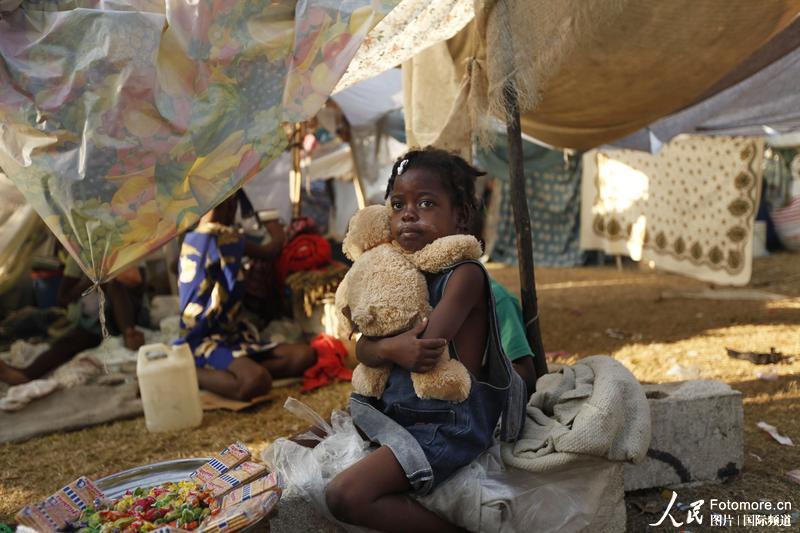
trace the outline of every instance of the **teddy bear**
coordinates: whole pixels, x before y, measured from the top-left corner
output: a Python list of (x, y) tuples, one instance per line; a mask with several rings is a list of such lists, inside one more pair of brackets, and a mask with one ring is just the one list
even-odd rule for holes
[[(482, 252), (480, 244), (475, 237), (468, 235), (451, 235), (437, 239), (417, 252), (407, 252), (392, 240), (390, 230), (390, 207), (383, 205), (364, 207), (352, 217), (343, 244), (343, 252), (354, 262), (335, 293), (335, 307), (340, 328), (338, 334), (346, 338), (356, 331), (371, 337), (382, 337), (395, 335), (407, 330), (431, 313), (427, 284), (423, 272), (436, 273), (463, 260), (479, 258)], [(468, 370), (456, 359), (452, 359), (446, 347), (435, 368), (425, 373), (410, 373), (417, 397), (459, 402), (465, 400), (470, 393), (471, 379)], [(383, 393), (392, 365), (370, 368), (360, 363), (353, 372), (352, 382), (354, 390), (361, 395), (379, 398)]]

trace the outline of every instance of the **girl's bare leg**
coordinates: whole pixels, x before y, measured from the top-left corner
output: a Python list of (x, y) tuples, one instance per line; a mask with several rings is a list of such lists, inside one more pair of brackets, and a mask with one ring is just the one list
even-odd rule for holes
[(403, 470), (390, 449), (383, 446), (335, 477), (326, 489), (326, 502), (331, 513), (340, 521), (389, 533), (410, 531), (435, 533), (464, 531), (449, 523), (408, 496), (410, 486)]
[(303, 375), (304, 371), (312, 366), (316, 363), (317, 357), (316, 353), (310, 345), (305, 343), (281, 343), (274, 347), (269, 355), (267, 355), (261, 363), (275, 379), (291, 377), (298, 377)]
[(226, 371), (209, 368), (197, 368), (197, 375), (200, 388), (214, 392), (224, 397), (242, 401), (248, 401), (255, 397), (266, 394), (271, 390), (272, 378), (266, 368), (246, 356), (234, 359)]

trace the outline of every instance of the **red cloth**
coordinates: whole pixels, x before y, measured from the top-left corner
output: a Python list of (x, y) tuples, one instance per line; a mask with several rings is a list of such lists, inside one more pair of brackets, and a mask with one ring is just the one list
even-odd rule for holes
[(298, 235), (285, 245), (276, 265), (276, 275), (282, 285), (288, 275), (295, 272), (313, 270), (330, 264), (332, 260), (332, 252), (331, 247), (327, 240), (318, 234), (308, 233), (303, 233)]
[(321, 333), (311, 341), (311, 346), (317, 353), (317, 363), (304, 372), (304, 380), (301, 391), (307, 392), (329, 384), (336, 380), (347, 381), (352, 380), (352, 370), (344, 366), (344, 362), (348, 354), (347, 350), (341, 341), (329, 335)]

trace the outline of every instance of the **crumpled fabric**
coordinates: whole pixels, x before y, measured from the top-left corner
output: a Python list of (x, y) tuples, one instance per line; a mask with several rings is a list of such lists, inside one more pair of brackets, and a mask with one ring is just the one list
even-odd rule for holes
[(21, 339), (13, 342), (8, 351), (0, 353), (0, 360), (16, 368), (25, 368), (40, 354), (48, 350), (50, 346), (48, 343), (33, 344)]
[(104, 371), (104, 365), (96, 358), (84, 352), (58, 368), (53, 373), (51, 378), (57, 381), (62, 388), (71, 388), (86, 384), (102, 374)]
[(158, 324), (160, 326), (163, 320), (174, 317), (177, 318), (181, 315), (180, 300), (178, 295), (173, 295), (157, 295), (152, 298), (149, 308), (150, 323), (154, 325)]
[(0, 410), (7, 411), (18, 411), (34, 400), (46, 396), (50, 394), (60, 387), (59, 381), (52, 379), (37, 379), (23, 384), (10, 387), (6, 395), (0, 399)]
[[(135, 379), (137, 352), (125, 348), (122, 337), (111, 336), (104, 339), (98, 346), (79, 353), (69, 361), (56, 369), (47, 377), (9, 388), (6, 395), (0, 399), (0, 410), (11, 411), (19, 410), (32, 401), (50, 394), (60, 388), (73, 388), (93, 382), (110, 384), (116, 384)], [(145, 334), (145, 344), (162, 343), (169, 344), (174, 337), (170, 331), (155, 331), (144, 328), (139, 328)], [(35, 356), (49, 348), (47, 344), (31, 345), (20, 340), (11, 347), (18, 346), (17, 351), (29, 352), (33, 354), (25, 364), (17, 364), (13, 361), (8, 362), (16, 367), (25, 367)]]
[[(124, 344), (124, 339), (120, 336), (110, 336), (103, 339), (100, 345), (80, 353), (72, 360), (74, 361), (84, 356), (91, 357), (101, 365), (104, 373), (117, 373), (135, 376), (138, 355), (138, 351), (129, 350)], [(174, 323), (172, 326), (159, 331), (145, 328), (138, 328), (144, 335), (146, 344), (162, 344), (171, 345), (176, 337)], [(164, 321), (174, 322), (171, 318)]]
[(311, 346), (317, 354), (317, 363), (303, 373), (304, 381), (300, 391), (307, 392), (337, 381), (350, 381), (352, 377), (352, 369), (345, 367), (344, 362), (348, 354), (347, 350), (343, 343), (334, 337), (323, 333), (314, 338), (311, 342)]
[(276, 276), (280, 284), (284, 283), (287, 277), (291, 273), (318, 269), (330, 264), (332, 260), (332, 250), (330, 244), (325, 238), (318, 234), (312, 233), (302, 233), (291, 240), (285, 245), (275, 266)]
[(623, 462), (640, 462), (645, 458), (651, 436), (650, 408), (642, 387), (630, 371), (617, 361), (607, 356), (591, 356), (551, 374), (543, 375), (537, 382), (537, 390), (531, 397), (527, 406), (525, 423), (519, 439), (514, 443), (504, 443), (501, 449), (503, 462), (507, 465), (533, 472), (549, 472), (591, 457)]

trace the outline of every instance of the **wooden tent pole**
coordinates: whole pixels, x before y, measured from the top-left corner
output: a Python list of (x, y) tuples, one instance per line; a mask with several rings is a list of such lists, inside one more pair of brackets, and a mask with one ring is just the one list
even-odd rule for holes
[(520, 292), (527, 339), (534, 353), (534, 365), (538, 378), (547, 373), (547, 364), (539, 324), (539, 310), (535, 286), (534, 265), (531, 231), (531, 224), (526, 195), (523, 164), (520, 114), (516, 90), (510, 82), (504, 87), (507, 119), (508, 156), (511, 202), (515, 225), (517, 255), (520, 280)]
[(354, 177), (353, 182), (357, 203), (359, 210), (366, 207), (366, 197), (362, 174), (359, 164), (359, 160), (356, 154), (356, 147), (352, 137), (352, 135), (348, 141), (351, 152), (351, 158), (353, 162)]
[(302, 123), (294, 123), (290, 143), (292, 160), (292, 167), (290, 170), (290, 199), (292, 206), (292, 219), (300, 217), (301, 212), (302, 176), (301, 161), (301, 150), (304, 133)]

